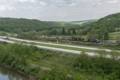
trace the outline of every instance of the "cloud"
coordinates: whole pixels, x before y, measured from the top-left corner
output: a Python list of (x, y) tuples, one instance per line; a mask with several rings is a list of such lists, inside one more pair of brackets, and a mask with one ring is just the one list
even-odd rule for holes
[(36, 2), (36, 0), (17, 0), (20, 2)]
[(9, 5), (0, 5), (0, 11), (2, 11), (11, 10), (15, 8)]
[(18, 17), (33, 18), (43, 20), (74, 20), (78, 20), (94, 18), (99, 18), (108, 14), (114, 13), (115, 12), (119, 12), (120, 10), (120, 0), (0, 0), (0, 14), (1, 16), (14, 17)]
[(45, 6), (48, 4), (42, 1), (40, 1), (40, 5)]
[(0, 11), (9, 11), (14, 9), (16, 8), (12, 5), (15, 3), (11, 2), (10, 2), (6, 0), (4, 1), (0, 1)]
[(108, 0), (107, 3), (114, 4), (119, 3), (119, 0)]

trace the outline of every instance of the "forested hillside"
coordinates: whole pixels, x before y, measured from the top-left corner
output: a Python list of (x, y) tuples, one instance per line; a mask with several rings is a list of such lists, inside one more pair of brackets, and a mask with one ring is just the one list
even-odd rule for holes
[(101, 39), (105, 39), (105, 40), (109, 39), (109, 33), (115, 32), (119, 32), (120, 30), (120, 13), (115, 14), (109, 15), (103, 18), (102, 18), (97, 21), (90, 23), (88, 23), (84, 24), (85, 29), (82, 31), (84, 31), (83, 34), (87, 35), (91, 38)]
[(0, 18), (0, 31), (10, 32), (14, 33), (18, 33), (19, 34), (23, 32), (33, 32), (41, 34), (50, 35), (56, 35), (58, 34), (59, 35), (63, 33), (61, 32), (64, 26), (66, 29), (70, 28), (74, 28), (72, 27), (77, 28), (81, 25), (77, 24), (75, 24), (64, 22), (54, 22), (46, 21), (42, 21), (31, 19), (27, 19), (19, 18), (21, 19), (13, 18)]
[[(81, 39), (85, 38), (93, 40), (95, 39), (102, 40), (107, 40), (111, 39), (116, 40), (120, 38), (119, 34), (120, 30), (120, 13), (118, 13), (116, 14), (109, 15), (105, 17), (98, 20), (94, 20), (89, 22), (84, 23), (80, 22), (54, 22), (46, 21), (42, 21), (31, 19), (27, 19), (19, 18), (21, 19), (13, 18), (0, 18), (0, 31), (2, 31), (12, 33), (16, 33), (24, 38), (26, 36), (30, 37), (29, 38), (36, 35), (50, 35), (48, 36), (52, 35), (56, 36), (60, 35), (61, 37), (61, 35), (66, 36), (72, 36), (76, 37), (77, 34), (77, 38), (81, 38)], [(113, 34), (116, 34), (117, 31), (117, 36)]]

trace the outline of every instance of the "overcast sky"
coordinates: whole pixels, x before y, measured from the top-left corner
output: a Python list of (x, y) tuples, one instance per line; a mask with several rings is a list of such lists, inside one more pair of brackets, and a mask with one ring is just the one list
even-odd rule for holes
[(3, 17), (7, 17), (24, 18), (37, 19), (41, 20), (54, 21), (73, 21), (82, 20), (93, 19), (100, 18), (109, 14), (116, 13), (116, 12), (120, 12), (120, 0), (0, 0), (0, 16)]

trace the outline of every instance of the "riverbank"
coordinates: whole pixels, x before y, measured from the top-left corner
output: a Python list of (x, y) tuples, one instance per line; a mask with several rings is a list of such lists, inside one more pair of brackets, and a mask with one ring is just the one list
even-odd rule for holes
[[(0, 43), (0, 62), (3, 64), (7, 65), (11, 68), (16, 70), (21, 73), (21, 72), (29, 77), (34, 77), (38, 78), (34, 80), (91, 80), (89, 79), (96, 80), (115, 80), (119, 79), (120, 70), (119, 65), (120, 67), (120, 60), (118, 59), (116, 60), (118, 54), (114, 53), (115, 57), (114, 56), (111, 58), (105, 58), (104, 55), (101, 54), (101, 56), (88, 56), (84, 54), (84, 53), (80, 55), (78, 54), (71, 54), (62, 52), (58, 52), (49, 50), (41, 49), (38, 48), (33, 46), (29, 46), (16, 44), (12, 44)], [(28, 76), (31, 75), (33, 76)], [(115, 76), (117, 77), (114, 77)]]
[[(12, 54), (11, 55), (4, 53), (0, 54), (1, 58), (0, 58), (0, 66), (1, 66), (14, 72), (17, 73), (23, 76), (26, 77), (27, 80), (37, 80), (37, 78), (34, 76), (27, 73), (20, 68), (20, 69), (18, 65), (24, 65), (24, 66), (22, 66), (24, 68), (24, 70), (27, 69), (27, 65), (21, 64), (21, 63), (24, 63), (24, 62), (17, 60), (17, 58), (14, 57)], [(1, 46), (1, 43), (0, 43), (0, 46)], [(2, 45), (4, 45), (3, 43)], [(7, 44), (4, 44), (7, 45)], [(19, 64), (17, 65), (17, 64)], [(21, 63), (20, 63), (21, 62)]]
[(27, 80), (36, 80), (36, 78), (31, 75), (28, 75), (23, 72), (12, 67), (6, 64), (2, 63), (0, 63), (0, 67), (2, 67), (10, 71), (11, 72), (13, 72), (19, 74), (21, 76), (25, 77), (26, 79)]
[(2, 63), (0, 63), (0, 77), (1, 75), (0, 80), (19, 80), (17, 79), (22, 80), (29, 80), (28, 76), (26, 74), (19, 72), (19, 71), (12, 68), (8, 65), (6, 65)]

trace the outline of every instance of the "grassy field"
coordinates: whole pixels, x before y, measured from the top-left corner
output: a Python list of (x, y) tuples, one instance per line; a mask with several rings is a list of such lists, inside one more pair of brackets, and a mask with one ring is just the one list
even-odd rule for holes
[[(26, 46), (15, 44), (4, 44), (0, 43), (0, 63), (2, 63), (10, 66), (10, 67), (29, 75), (36, 77), (36, 79), (34, 80), (117, 80), (119, 76), (119, 74), (118, 76), (120, 69), (117, 67), (120, 66), (119, 59), (117, 62), (114, 58), (114, 57), (110, 59), (101, 57), (90, 57), (86, 55), (82, 54), (83, 55), (65, 53), (63, 52), (50, 51), (50, 50), (39, 49), (35, 47), (31, 46)], [(119, 55), (114, 54), (117, 56)], [(119, 64), (116, 64), (117, 63)], [(114, 77), (115, 76), (117, 77)]]
[(78, 47), (62, 46), (62, 45), (57, 45), (58, 44), (54, 45), (54, 44), (49, 44), (49, 43), (48, 44), (46, 43), (46, 44), (42, 44), (42, 43), (35, 43), (35, 42), (23, 42), (22, 41), (20, 42), (21, 41), (13, 40), (8, 38), (9, 40), (11, 40), (11, 41), (15, 41), (16, 43), (19, 43), (22, 44), (25, 43), (25, 44), (30, 44), (34, 46), (34, 45), (39, 45), (39, 46), (47, 46), (47, 47), (53, 47), (53, 48), (61, 48), (61, 49), (76, 50), (76, 51), (82, 51), (82, 52), (93, 52), (93, 53), (98, 53), (98, 54), (105, 54), (106, 56), (107, 54), (113, 54), (113, 52), (116, 54), (119, 54), (119, 52), (114, 52), (115, 50), (113, 50), (113, 52), (107, 52), (108, 51), (102, 50), (102, 49), (105, 49), (105, 48), (100, 48), (101, 50), (94, 50), (94, 49), (91, 50), (91, 49), (87, 49), (87, 48), (77, 48)]
[(115, 40), (120, 39), (120, 32), (113, 32), (115, 33), (110, 33), (110, 38), (111, 40)]
[[(59, 44), (73, 45), (74, 46), (96, 47), (96, 48), (100, 48), (100, 49), (111, 49), (111, 50), (120, 50), (120, 45), (111, 45), (110, 43), (109, 45), (104, 45), (104, 44), (97, 44), (97, 43), (86, 43), (86, 42), (57, 41), (59, 42)], [(34, 41), (46, 42), (46, 43), (55, 43), (55, 44), (58, 44), (56, 40), (39, 39), (39, 40), (34, 40)], [(62, 47), (64, 48), (63, 46), (55, 46), (61, 48)], [(47, 45), (47, 46), (53, 46), (53, 45)], [(11, 40), (9, 38), (6, 38), (6, 39)], [(40, 45), (43, 45), (43, 44), (40, 44)], [(73, 49), (73, 50), (76, 50), (76, 49)], [(15, 42), (16, 40), (14, 40)], [(79, 49), (80, 51), (81, 49)], [(89, 50), (87, 49), (89, 51)], [(11, 39), (12, 40), (12, 39)], [(66, 47), (67, 48), (67, 47)], [(71, 49), (71, 48), (70, 49)], [(78, 49), (77, 50), (78, 50)], [(85, 50), (86, 50), (86, 49)]]

